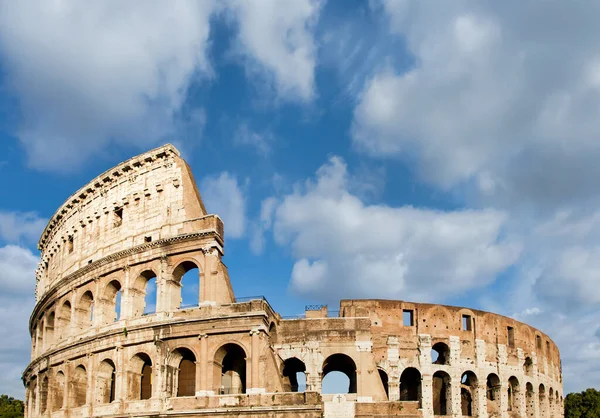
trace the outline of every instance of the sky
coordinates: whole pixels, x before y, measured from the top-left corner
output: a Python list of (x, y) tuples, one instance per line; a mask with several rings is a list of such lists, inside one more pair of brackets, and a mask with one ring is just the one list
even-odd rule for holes
[(552, 1), (417, 1), (221, 0), (160, 2), (156, 1), (0, 1), (0, 392), (24, 398), (20, 377), (29, 360), (30, 346), (27, 324), (33, 306), (38, 238), (48, 219), (70, 194), (106, 169), (163, 143), (174, 143), (191, 166), (208, 211), (219, 214), (225, 222), (226, 262), (237, 297), (263, 295), (281, 315), (302, 314), (305, 304), (325, 303), (337, 311), (340, 298), (383, 298), (461, 305), (508, 315), (543, 330), (560, 346), (566, 393), (599, 386), (600, 378), (600, 189), (596, 183), (600, 173), (600, 24), (600, 3)]

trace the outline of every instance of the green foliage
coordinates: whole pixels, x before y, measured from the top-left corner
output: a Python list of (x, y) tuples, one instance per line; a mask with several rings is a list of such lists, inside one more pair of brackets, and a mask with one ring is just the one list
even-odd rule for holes
[(24, 405), (23, 401), (17, 400), (7, 395), (2, 394), (0, 397), (0, 418), (20, 418), (24, 416)]
[(591, 388), (579, 393), (570, 393), (564, 398), (565, 414), (565, 418), (596, 418), (600, 417), (600, 391)]

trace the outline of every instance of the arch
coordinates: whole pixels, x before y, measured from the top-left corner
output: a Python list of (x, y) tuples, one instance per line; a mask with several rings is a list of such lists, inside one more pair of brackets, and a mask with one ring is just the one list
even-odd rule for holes
[(400, 377), (400, 401), (418, 401), (420, 405), (422, 399), (422, 395), (421, 384), (422, 378), (421, 374), (417, 368), (409, 367), (404, 369)]
[(511, 411), (518, 416), (522, 415), (521, 414), (521, 400), (520, 385), (518, 380), (515, 376), (511, 376), (508, 381), (508, 411)]
[(53, 384), (51, 388), (51, 392), (50, 396), (51, 398), (52, 412), (60, 410), (64, 405), (65, 380), (65, 376), (62, 371), (58, 371), (55, 376)]
[(214, 364), (213, 375), (217, 393), (224, 394), (235, 394), (246, 393), (246, 360), (247, 356), (245, 350), (239, 345), (235, 343), (226, 343), (217, 350), (214, 357)]
[(174, 269), (172, 275), (175, 282), (179, 283), (180, 302), (176, 308), (181, 309), (196, 306), (198, 306), (200, 301), (199, 295), (200, 291), (200, 268), (196, 261), (186, 260), (180, 262)]
[(196, 356), (190, 348), (180, 347), (171, 352), (169, 358), (169, 366), (172, 371), (174, 388), (173, 392), (177, 397), (188, 396), (195, 396), (196, 390)]
[[(283, 364), (283, 371), (282, 373), (284, 377), (284, 387), (287, 388), (289, 387), (289, 391), (294, 392), (304, 392), (306, 389), (306, 367), (304, 362), (295, 357), (292, 357), (285, 360)], [(303, 380), (303, 385), (301, 384), (301, 380)]]
[(465, 371), (461, 377), (461, 410), (463, 416), (478, 416), (478, 409), (474, 403), (474, 399), (476, 399), (476, 393), (478, 382), (477, 377), (474, 372), (470, 371)]
[(96, 375), (95, 390), (94, 394), (96, 397), (96, 403), (103, 404), (107, 404), (112, 402), (115, 400), (116, 368), (114, 362), (110, 359), (104, 359), (99, 366)]
[(67, 337), (70, 333), (71, 315), (72, 309), (71, 304), (69, 300), (65, 300), (60, 306), (57, 311), (58, 312), (57, 319), (58, 324), (57, 325), (59, 331), (58, 334), (58, 338), (63, 339)]
[(148, 269), (141, 272), (134, 281), (133, 287), (130, 289), (132, 308), (131, 316), (136, 317), (156, 312), (158, 300), (157, 283), (157, 276), (152, 269)]
[(450, 350), (447, 344), (443, 342), (438, 342), (432, 346), (431, 355), (433, 365), (434, 364), (438, 364), (442, 365), (449, 364), (450, 354)]
[(93, 294), (90, 290), (86, 290), (79, 299), (76, 312), (77, 314), (77, 323), (80, 331), (85, 331), (93, 326), (94, 312), (94, 298)]
[(50, 347), (54, 342), (54, 338), (55, 322), (56, 316), (55, 311), (51, 311), (48, 315), (46, 320), (45, 323), (45, 342), (44, 344), (46, 348)]
[(491, 373), (487, 376), (486, 383), (486, 392), (487, 406), (488, 416), (493, 416), (493, 414), (500, 414), (501, 383), (499, 377), (495, 373)]
[(31, 410), (34, 411), (36, 406), (37, 400), (37, 388), (38, 382), (36, 377), (34, 376), (31, 381), (29, 387), (29, 393), (31, 394), (30, 399), (32, 407)]
[(533, 417), (535, 412), (535, 398), (534, 389), (532, 384), (528, 382), (527, 384), (526, 382), (526, 416), (529, 417)]
[[(347, 393), (357, 393), (357, 379), (356, 366), (354, 360), (346, 354), (337, 353), (331, 355), (325, 359), (322, 368), (322, 384), (328, 374), (334, 372), (339, 372), (345, 375), (349, 380)], [(340, 393), (337, 390), (336, 393)]]
[(524, 373), (526, 376), (533, 377), (533, 362), (531, 358), (532, 357), (526, 357), (524, 362), (523, 367)]
[(546, 400), (546, 392), (544, 384), (540, 384), (538, 389), (539, 405), (540, 416), (544, 416), (544, 417), (548, 415), (548, 403)]
[(113, 279), (106, 285), (103, 293), (104, 299), (104, 323), (109, 324), (119, 320), (121, 315), (121, 307), (122, 285), (117, 279)]
[(433, 401), (433, 405), (434, 415), (448, 415), (451, 410), (452, 395), (451, 394), (451, 379), (448, 373), (442, 371), (438, 371), (434, 373), (432, 381)]
[(87, 380), (88, 378), (86, 368), (82, 365), (77, 365), (71, 374), (69, 381), (69, 387), (70, 407), (79, 407), (84, 406), (87, 402)]
[(48, 382), (49, 384), (48, 376), (44, 376), (41, 380), (40, 391), (40, 411), (42, 414), (46, 412), (48, 404), (48, 388), (49, 390)]
[(131, 393), (134, 399), (144, 400), (152, 398), (152, 388), (153, 390), (152, 381), (153, 363), (151, 358), (148, 354), (141, 352), (133, 356), (130, 362), (130, 381), (129, 386), (131, 389)]
[(386, 400), (389, 400), (389, 392), (388, 375), (384, 369), (378, 368), (378, 373), (386, 395)]
[(268, 330), (269, 339), (271, 344), (275, 344), (277, 341), (277, 327), (275, 323), (275, 322), (272, 321), (269, 326), (269, 332)]

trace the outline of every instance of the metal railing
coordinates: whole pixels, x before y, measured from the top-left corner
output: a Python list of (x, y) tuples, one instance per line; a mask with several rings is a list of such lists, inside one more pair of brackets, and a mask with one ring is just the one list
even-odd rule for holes
[(306, 305), (305, 307), (305, 311), (318, 311), (324, 309), (322, 308), (327, 308), (327, 305), (319, 304), (315, 304), (311, 305)]

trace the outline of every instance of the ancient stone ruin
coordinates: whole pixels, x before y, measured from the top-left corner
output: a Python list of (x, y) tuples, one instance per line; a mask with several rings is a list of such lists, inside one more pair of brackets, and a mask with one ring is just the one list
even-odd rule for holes
[[(432, 417), (436, 416), (513, 417), (563, 417), (563, 394), (559, 350), (547, 335), (523, 323), (496, 314), (458, 307), (385, 300), (343, 300), (335, 315), (324, 306), (308, 306), (303, 316), (290, 319), (281, 317), (263, 297), (236, 299), (224, 262), (223, 223), (218, 216), (207, 213), (187, 164), (172, 145), (166, 145), (131, 159), (103, 173), (72, 195), (55, 213), (40, 238), (41, 261), (37, 273), (36, 304), (29, 323), (32, 340), (31, 362), (22, 376), (26, 389), (26, 417), (266, 417)], [(348, 387), (339, 394), (321, 394), (323, 378), (336, 371), (347, 375)], [(191, 304), (182, 304), (182, 285), (198, 296)]]

